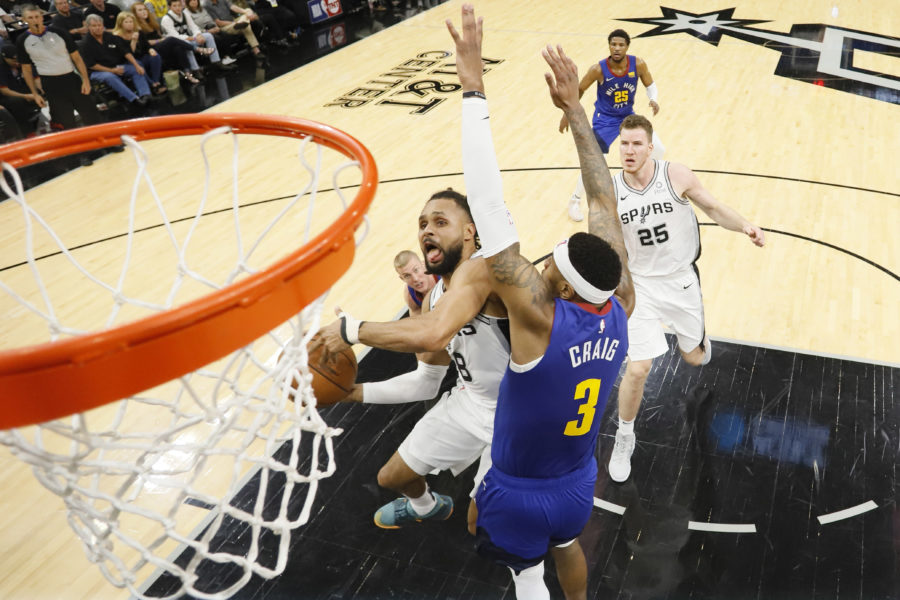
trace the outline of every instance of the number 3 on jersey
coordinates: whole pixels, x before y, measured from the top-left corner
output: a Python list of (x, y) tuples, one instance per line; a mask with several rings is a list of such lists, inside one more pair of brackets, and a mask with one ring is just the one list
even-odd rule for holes
[(589, 432), (595, 415), (596, 407), (599, 396), (601, 385), (601, 379), (587, 379), (580, 382), (577, 386), (575, 392), (574, 399), (579, 400), (584, 399), (587, 394), (587, 400), (579, 406), (578, 414), (582, 415), (580, 419), (573, 420), (568, 422), (564, 431), (564, 435), (569, 436), (580, 436)]

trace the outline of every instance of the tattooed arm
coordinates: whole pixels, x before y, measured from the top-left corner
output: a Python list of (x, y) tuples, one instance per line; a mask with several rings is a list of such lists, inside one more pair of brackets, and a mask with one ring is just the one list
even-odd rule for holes
[(583, 107), (579, 101), (577, 68), (572, 60), (559, 47), (555, 50), (549, 46), (543, 51), (543, 55), (554, 73), (545, 75), (553, 103), (563, 110), (571, 128), (577, 151), (589, 209), (588, 232), (608, 242), (618, 254), (623, 266), (620, 283), (616, 290), (616, 296), (629, 316), (634, 308), (634, 290), (628, 266), (626, 249), (617, 211), (617, 204), (611, 174), (597, 142)]

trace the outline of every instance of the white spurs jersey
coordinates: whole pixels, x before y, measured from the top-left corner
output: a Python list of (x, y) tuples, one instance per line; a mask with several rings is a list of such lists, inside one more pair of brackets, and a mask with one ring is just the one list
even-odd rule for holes
[[(447, 346), (447, 350), (455, 364), (458, 373), (456, 387), (479, 407), (494, 412), (501, 382), (510, 360), (509, 323), (507, 318), (493, 317), (479, 313), (456, 333)], [(443, 282), (439, 281), (431, 291), (429, 308), (433, 308), (444, 292)]]
[(667, 161), (655, 160), (654, 174), (648, 185), (642, 190), (635, 190), (625, 183), (624, 172), (620, 172), (613, 177), (617, 203), (631, 274), (641, 276), (666, 276), (688, 266), (699, 258), (701, 249), (698, 223), (690, 200), (677, 196), (669, 179)]

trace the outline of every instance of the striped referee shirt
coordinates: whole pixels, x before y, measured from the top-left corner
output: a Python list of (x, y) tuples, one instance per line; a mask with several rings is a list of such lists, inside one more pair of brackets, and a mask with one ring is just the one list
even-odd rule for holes
[(41, 76), (56, 76), (68, 74), (76, 70), (69, 54), (77, 50), (73, 39), (69, 33), (53, 26), (48, 26), (42, 34), (36, 35), (29, 31), (19, 37), (17, 41), (17, 56), (20, 63), (33, 65)]

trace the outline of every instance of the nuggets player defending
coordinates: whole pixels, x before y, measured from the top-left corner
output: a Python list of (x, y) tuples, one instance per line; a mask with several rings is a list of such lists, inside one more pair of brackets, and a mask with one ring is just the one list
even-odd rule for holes
[[(610, 56), (591, 66), (579, 84), (579, 96), (583, 95), (595, 82), (597, 86), (597, 95), (594, 107), (592, 128), (603, 153), (608, 153), (609, 148), (619, 133), (619, 127), (623, 119), (634, 112), (633, 107), (639, 79), (646, 87), (649, 103), (654, 115), (659, 112), (658, 91), (646, 63), (641, 58), (627, 54), (631, 39), (623, 29), (616, 29), (608, 35)], [(568, 212), (570, 218), (575, 221), (584, 220), (580, 205), (580, 200), (584, 193), (584, 185), (579, 176), (575, 190), (570, 198)], [(665, 150), (660, 139), (654, 135), (654, 158), (662, 158)], [(563, 133), (568, 126), (568, 119), (563, 115), (558, 129)]]
[(699, 229), (691, 201), (719, 225), (732, 231), (743, 232), (757, 247), (764, 244), (764, 232), (732, 209), (717, 200), (705, 189), (692, 171), (684, 165), (657, 160), (651, 157), (652, 124), (641, 115), (629, 115), (621, 125), (620, 151), (623, 171), (614, 177), (618, 209), (636, 292), (636, 308), (628, 323), (630, 341), (627, 367), (619, 391), (619, 427), (609, 469), (610, 477), (619, 482), (627, 480), (631, 470), (630, 458), (635, 445), (634, 422), (653, 359), (669, 350), (661, 324), (674, 330), (684, 361), (696, 366), (708, 363), (712, 349), (706, 338), (699, 275), (695, 262), (700, 256)]
[(590, 233), (578, 233), (556, 246), (542, 273), (520, 254), (517, 233), (502, 196), (502, 182), (493, 146), (482, 78), (481, 22), (476, 22), (471, 4), (462, 7), (462, 37), (448, 20), (447, 24), (456, 45), (458, 74), (463, 88), (462, 134), (463, 170), (473, 215), (491, 277), (491, 288), (501, 297), (509, 316), (511, 356), (497, 399), (491, 467), (476, 494), (478, 551), (511, 568), (518, 599), (550, 599), (543, 577), (543, 560), (549, 549), (553, 552), (562, 588), (569, 600), (586, 597), (586, 565), (577, 538), (591, 514), (597, 467), (594, 455), (601, 416), (628, 345), (626, 308), (634, 302), (621, 230), (617, 220), (611, 177), (577, 96), (577, 68), (565, 55), (548, 48), (543, 54), (555, 74), (546, 76), (554, 103), (570, 118), (590, 203)]

